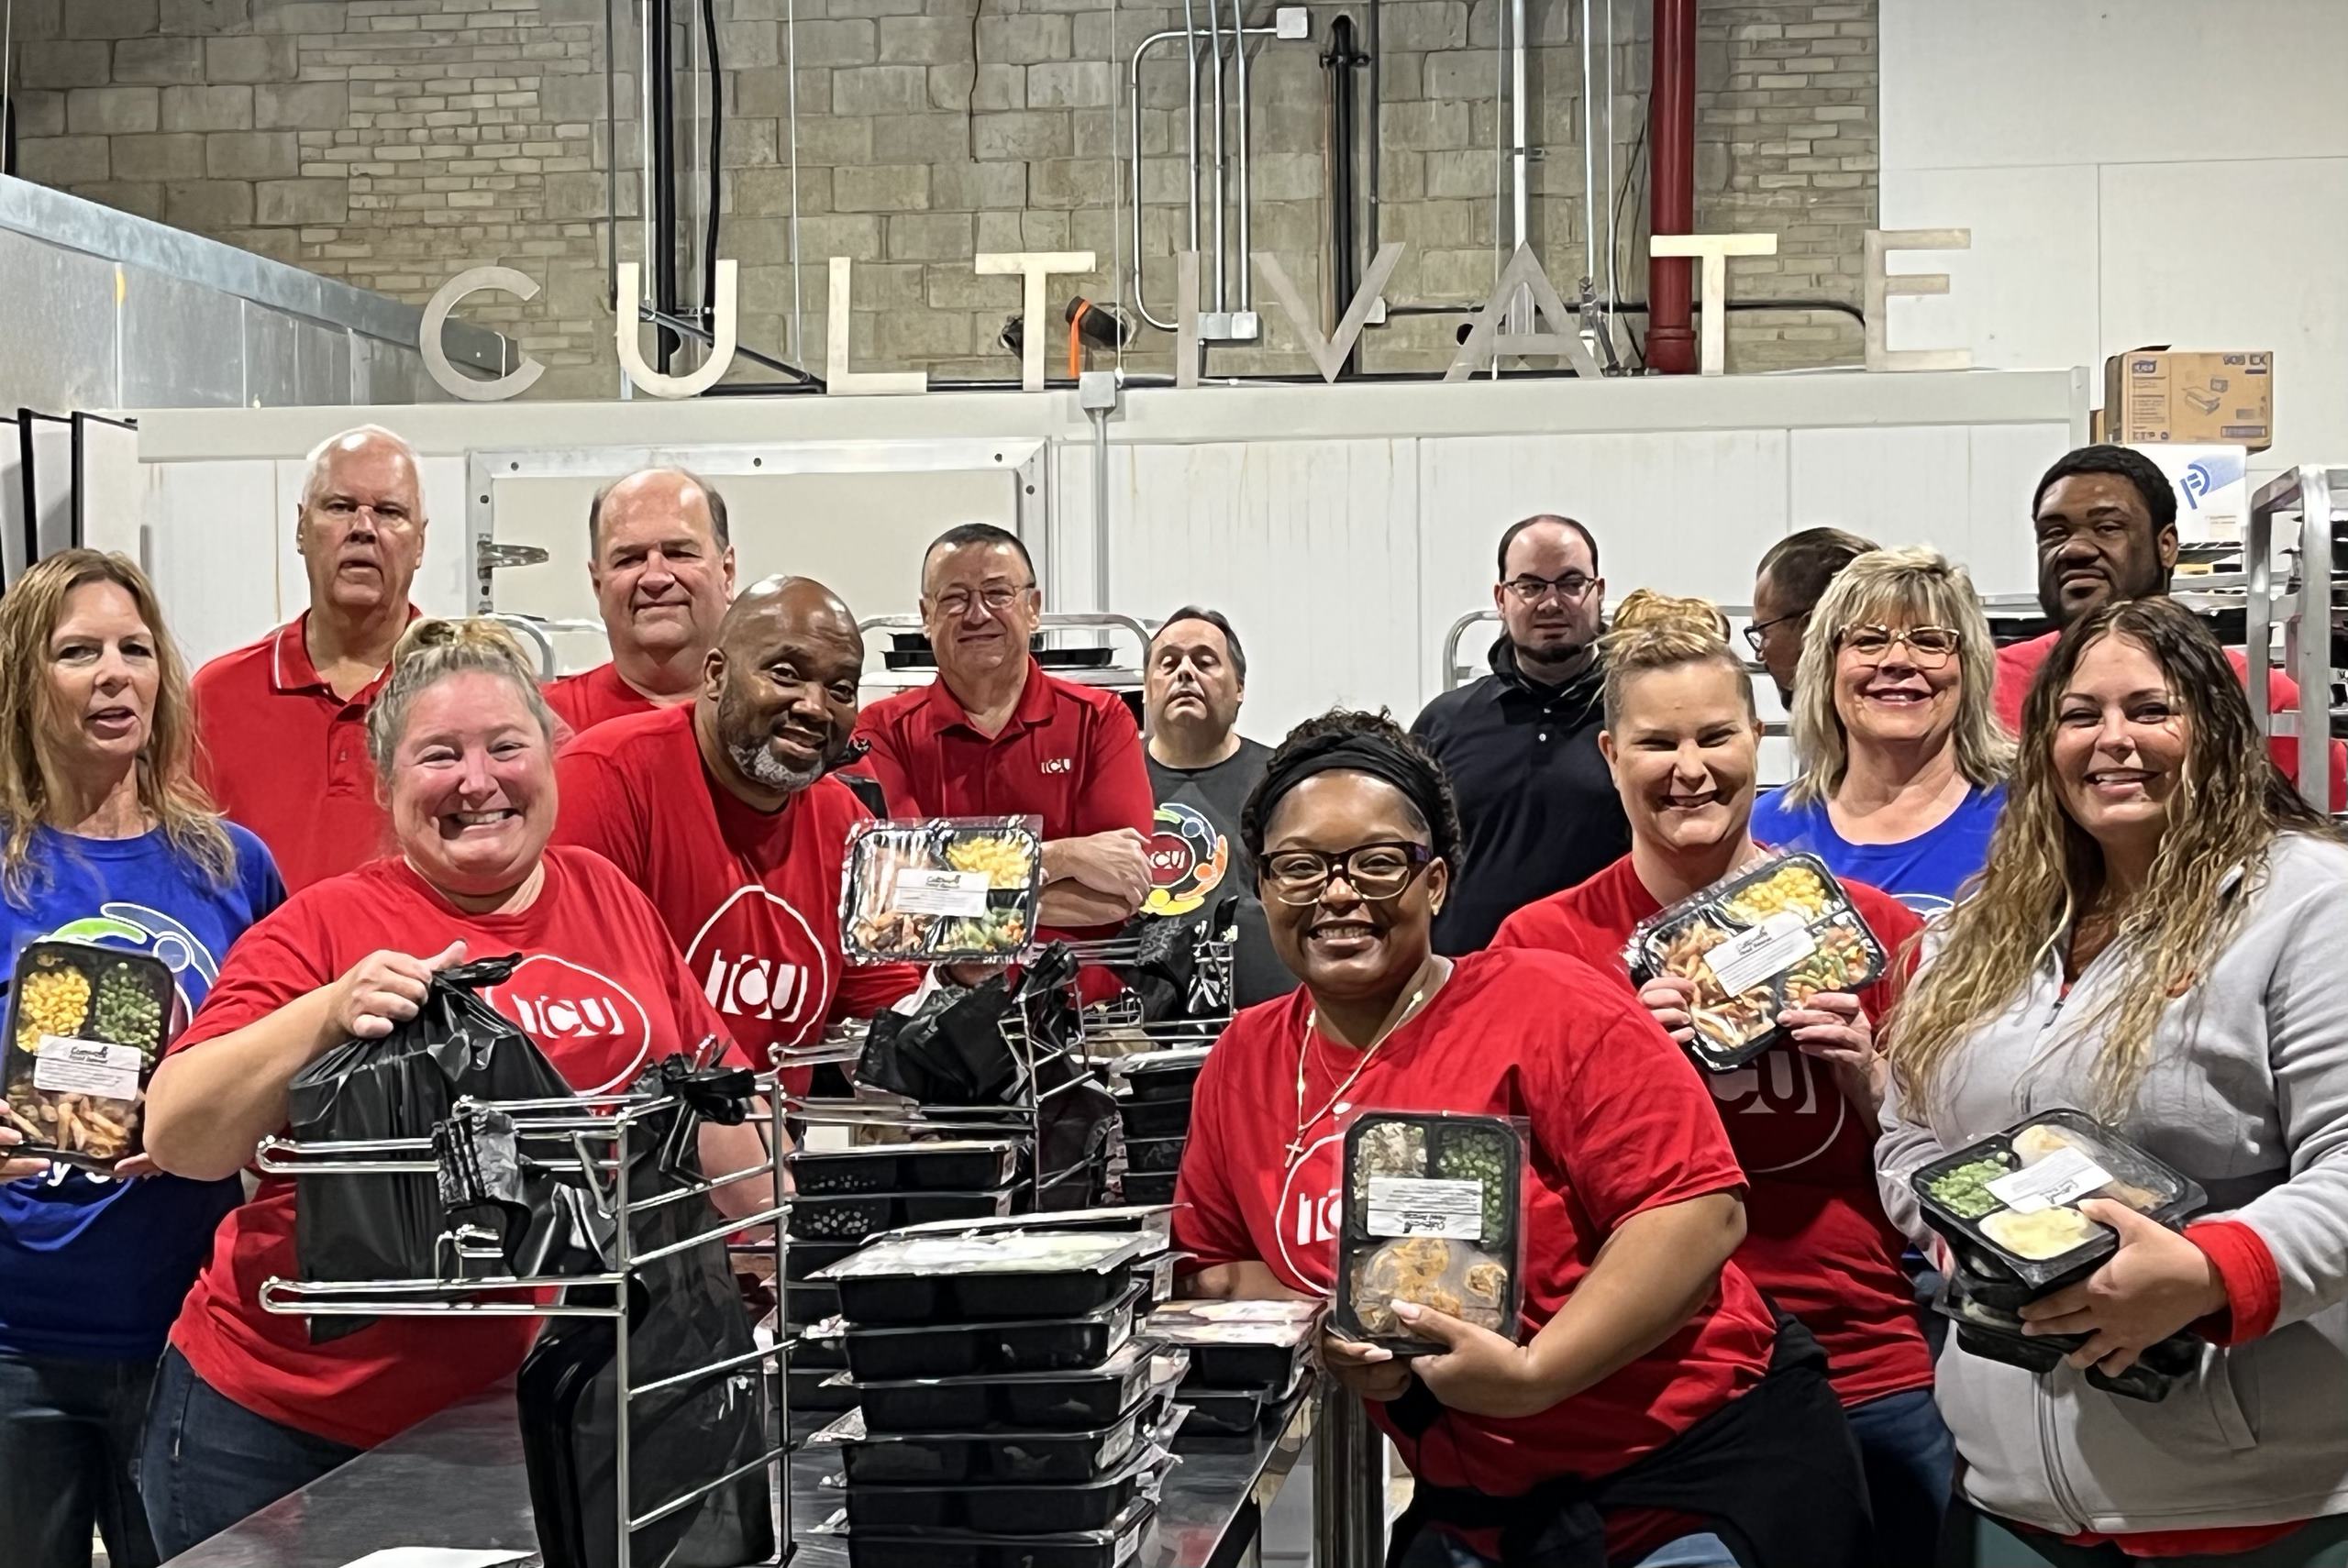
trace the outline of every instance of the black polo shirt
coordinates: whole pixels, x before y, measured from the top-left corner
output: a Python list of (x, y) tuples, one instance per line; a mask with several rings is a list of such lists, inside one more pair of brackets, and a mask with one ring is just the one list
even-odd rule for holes
[(1433, 934), (1438, 952), (1456, 955), (1485, 948), (1504, 919), (1524, 905), (1578, 884), (1628, 852), (1629, 828), (1598, 742), (1603, 724), (1601, 668), (1595, 663), (1581, 676), (1558, 688), (1534, 683), (1519, 672), (1512, 644), (1503, 635), (1490, 655), (1493, 674), (1431, 701), (1412, 729), (1444, 766), (1457, 799), (1464, 840), (1463, 860)]

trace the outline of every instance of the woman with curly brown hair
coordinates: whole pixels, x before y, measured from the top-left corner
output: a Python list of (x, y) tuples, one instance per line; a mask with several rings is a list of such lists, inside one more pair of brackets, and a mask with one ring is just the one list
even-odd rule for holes
[[(2088, 1336), (2067, 1364), (2042, 1375), (1951, 1348), (1939, 1364), (1938, 1397), (1965, 1462), (1963, 1494), (2058, 1564), (2118, 1563), (2147, 1554), (2196, 1562), (2288, 1563), (2348, 1535), (2348, 1453), (2340, 1421), (2348, 1393), (2348, 924), (2341, 907), (2348, 848), (2274, 767), (2225, 655), (2190, 613), (2167, 599), (2144, 599), (2100, 608), (2066, 631), (2029, 692), (2010, 799), (1977, 891), (1945, 919), (1890, 1031), (1891, 1088), (1878, 1154), (1886, 1205), (1922, 1242), (1908, 1176), (1923, 1165), (2048, 1109), (2080, 1107), (2204, 1186), (2213, 1216), (2178, 1233), (2117, 1204), (2086, 1199), (2080, 1210), (2118, 1232), (2120, 1248), (2090, 1279), (2021, 1309), (2031, 1332)], [(2198, 1365), (2157, 1405), (2121, 1399), (2088, 1386), (2084, 1371), (2124, 1372), (2143, 1350), (2184, 1331), (2206, 1342)]]

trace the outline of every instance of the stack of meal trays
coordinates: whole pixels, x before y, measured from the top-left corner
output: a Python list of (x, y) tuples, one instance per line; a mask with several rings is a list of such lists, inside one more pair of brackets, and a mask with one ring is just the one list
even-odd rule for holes
[(1124, 1087), (1117, 1098), (1125, 1153), (1124, 1198), (1130, 1204), (1170, 1203), (1191, 1121), (1192, 1092), (1210, 1047), (1195, 1046), (1141, 1054), (1118, 1060), (1112, 1068)]
[(1312, 1340), (1320, 1324), (1324, 1306), (1317, 1302), (1256, 1300), (1186, 1300), (1170, 1302), (1152, 1312), (1145, 1322), (1143, 1333), (1170, 1349), (1188, 1352), (1189, 1368), (1177, 1397), (1190, 1411), (1181, 1430), (1184, 1446), (1206, 1446), (1220, 1439), (1249, 1438), (1279, 1417), (1303, 1389), (1308, 1377)]
[[(2035, 1115), (2008, 1130), (1922, 1167), (1910, 1179), (1925, 1220), (1949, 1242), (1953, 1263), (1934, 1306), (1954, 1322), (1960, 1350), (2044, 1375), (2086, 1343), (2087, 1334), (2024, 1336), (2021, 1308), (2088, 1279), (2118, 1249), (2117, 1234), (2076, 1207), (2089, 1197), (2117, 1201), (2167, 1225), (2176, 1226), (2206, 1206), (2206, 1193), (2198, 1184), (2078, 1110), (2058, 1110)], [(2165, 1398), (2174, 1378), (2198, 1365), (2201, 1345), (2187, 1332), (2147, 1347), (2135, 1364), (2115, 1376), (2089, 1367), (2084, 1380), (2103, 1392), (2150, 1401)]]
[(817, 1431), (811, 1442), (836, 1452), (845, 1507), (822, 1532), (845, 1537), (853, 1568), (1126, 1568), (1147, 1546), (1179, 1408), (1170, 1403), (1188, 1358), (1163, 1354), (1135, 1331), (1149, 1286), (1150, 1240), (1113, 1231), (1036, 1231), (886, 1236), (819, 1271), (813, 1281), (838, 1290), (846, 1371), (831, 1381), (852, 1390), (859, 1408)]

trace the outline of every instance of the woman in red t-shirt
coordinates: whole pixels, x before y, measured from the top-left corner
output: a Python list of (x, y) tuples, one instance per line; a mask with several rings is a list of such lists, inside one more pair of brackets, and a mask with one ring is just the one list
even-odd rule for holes
[[(1933, 1401), (1933, 1369), (1901, 1260), (1903, 1239), (1881, 1209), (1873, 1160), (1883, 1068), (1871, 1027), (1894, 994), (1888, 981), (1861, 997), (1830, 992), (1780, 1016), (1792, 1037), (1734, 1073), (1704, 1076), (1737, 1156), (1750, 1177), (1747, 1235), (1735, 1261), (1778, 1305), (1798, 1316), (1823, 1345), (1866, 1465), (1876, 1524), (1871, 1561), (1891, 1568), (1932, 1562), (1952, 1485), (1954, 1447)], [(1749, 834), (1760, 734), (1747, 674), (1722, 637), (1718, 613), (1707, 601), (1671, 599), (1643, 591), (1623, 601), (1604, 647), (1606, 728), (1600, 738), (1633, 831), (1631, 854), (1580, 885), (1523, 909), (1502, 924), (1493, 946), (1565, 951), (1608, 973), (1630, 993), (1623, 950), (1636, 923), (1762, 856)], [(1922, 924), (1898, 900), (1858, 883), (1844, 883), (1861, 916), (1886, 948), (1900, 954)], [(1667, 976), (1650, 982), (1639, 998), (1678, 1040), (1690, 1039), (1690, 982)]]
[(1191, 1288), (1205, 1296), (1312, 1297), (1331, 1291), (1343, 1127), (1355, 1109), (1443, 1110), (1522, 1117), (1530, 1128), (1521, 1319), (1512, 1338), (1410, 1306), (1400, 1314), (1443, 1352), (1413, 1359), (1324, 1335), (1322, 1357), (1398, 1444), (1419, 1483), (1397, 1540), (1410, 1567), (1496, 1559), (1593, 1568), (1708, 1527), (1746, 1545), (1746, 1563), (1808, 1568), (1858, 1562), (1865, 1507), (1854, 1451), (1815, 1348), (1798, 1326), (1780, 1327), (1729, 1258), (1744, 1231), (1740, 1172), (1692, 1068), (1643, 1010), (1580, 963), (1542, 954), (1479, 954), (1450, 961), (1432, 952), (1431, 920), (1450, 889), (1459, 834), (1448, 788), (1434, 761), (1385, 717), (1337, 712), (1299, 727), (1275, 755), (1243, 812), (1242, 836), (1263, 898), (1273, 946), (1303, 988), (1239, 1014), (1218, 1042), (1199, 1081), (1178, 1191), (1177, 1242), (1199, 1260)]
[[(420, 621), (405, 634), (369, 718), (369, 743), (389, 801), (399, 855), (305, 889), (237, 942), (207, 999), (153, 1078), (148, 1106), (148, 1149), (167, 1172), (214, 1180), (239, 1172), (260, 1139), (285, 1126), (289, 1082), (307, 1062), (347, 1039), (380, 1037), (416, 1013), (431, 975), (468, 954), (525, 955), (507, 979), (482, 994), (535, 1040), (556, 1068), (582, 1093), (623, 1090), (645, 1066), (726, 1035), (643, 895), (589, 851), (546, 846), (557, 812), (550, 741), (555, 728), (517, 645), (493, 623)], [(327, 1343), (312, 1344), (305, 1320), (263, 1312), (257, 1291), (269, 1276), (297, 1277), (294, 1182), (271, 1176), (219, 1228), (211, 1260), (182, 1309), (154, 1392), (138, 1479), (161, 1552), (171, 1558), (518, 1366), (537, 1331), (534, 1318), (385, 1318)], [(711, 1175), (748, 1169), (768, 1158), (755, 1119), (740, 1127), (703, 1126), (701, 1157)], [(718, 1187), (718, 1206), (737, 1217), (771, 1207), (759, 1181)]]

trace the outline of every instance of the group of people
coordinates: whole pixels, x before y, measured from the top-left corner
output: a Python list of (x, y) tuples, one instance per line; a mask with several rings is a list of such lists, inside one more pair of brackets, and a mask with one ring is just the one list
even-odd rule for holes
[[(581, 1092), (609, 1092), (678, 1051), (760, 1064), (916, 993), (920, 970), (847, 963), (838, 931), (842, 851), (867, 815), (1040, 818), (1047, 934), (1203, 917), (1238, 895), (1237, 1014), (1201, 1078), (1175, 1226), (1204, 1294), (1323, 1296), (1330, 1289), (1342, 1127), (1356, 1108), (1500, 1112), (1532, 1129), (1523, 1333), (1410, 1314), (1443, 1353), (1406, 1362), (1330, 1335), (1323, 1364), (1369, 1401), (1420, 1482), (1395, 1548), (1409, 1568), (1512, 1563), (1929, 1563), (1957, 1500), (2009, 1524), (2056, 1564), (2151, 1555), (2278, 1565), (2348, 1531), (2348, 1455), (2331, 1430), (2348, 1376), (2348, 934), (2323, 902), (2348, 854), (2267, 756), (2234, 671), (2195, 618), (2164, 598), (2176, 551), (2173, 493), (2140, 455), (2089, 447), (2059, 461), (2033, 498), (2048, 636), (2000, 651), (1961, 567), (1822, 528), (1782, 540), (1759, 563), (1749, 641), (1789, 706), (1797, 776), (1765, 798), (1751, 675), (1712, 605), (1638, 591), (1608, 612), (1596, 535), (1563, 515), (1524, 519), (1499, 545), (1492, 676), (1434, 700), (1407, 732), (1381, 715), (1333, 712), (1268, 747), (1239, 734), (1248, 659), (1225, 614), (1186, 604), (1151, 636), (1138, 724), (1118, 695), (1053, 678), (1034, 656), (1042, 591), (1018, 537), (982, 525), (947, 530), (919, 565), (936, 681), (860, 706), (865, 645), (851, 608), (807, 578), (737, 583), (725, 498), (691, 472), (648, 469), (599, 491), (585, 524), (610, 662), (549, 681), (495, 623), (422, 618), (408, 599), (428, 523), (415, 451), (370, 425), (315, 451), (294, 519), (311, 602), (296, 620), (189, 675), (136, 566), (84, 550), (39, 562), (0, 601), (0, 952), (54, 935), (152, 951), (176, 972), (182, 1024), (148, 1091), (145, 1153), (106, 1178), (20, 1156), (0, 1174), (0, 1530), (27, 1568), (86, 1568), (94, 1526), (118, 1568), (176, 1554), (515, 1367), (532, 1333), (526, 1319), (438, 1330), (394, 1318), (324, 1342), (258, 1304), (263, 1278), (295, 1275), (294, 1184), (239, 1181), (307, 1062), (413, 1017), (436, 973), (472, 956), (522, 960), (484, 993)], [(2219, 1217), (2178, 1233), (2114, 1215), (2121, 1249), (2094, 1279), (2033, 1310), (2108, 1371), (2187, 1326), (2209, 1344), (2198, 1373), (2157, 1408), (1931, 1347), (1919, 1298), (1943, 1261), (1905, 1196), (1907, 1173), (2034, 1110), (2084, 1105), (2210, 1187)], [(1687, 982), (1633, 983), (1622, 948), (1638, 922), (1778, 847), (1819, 854), (1896, 963), (1878, 985), (1788, 1011), (1786, 1042), (1733, 1074), (1695, 1072)], [(755, 1126), (703, 1129), (702, 1161), (714, 1176), (771, 1159)], [(739, 1181), (712, 1198), (736, 1216), (773, 1200)]]

